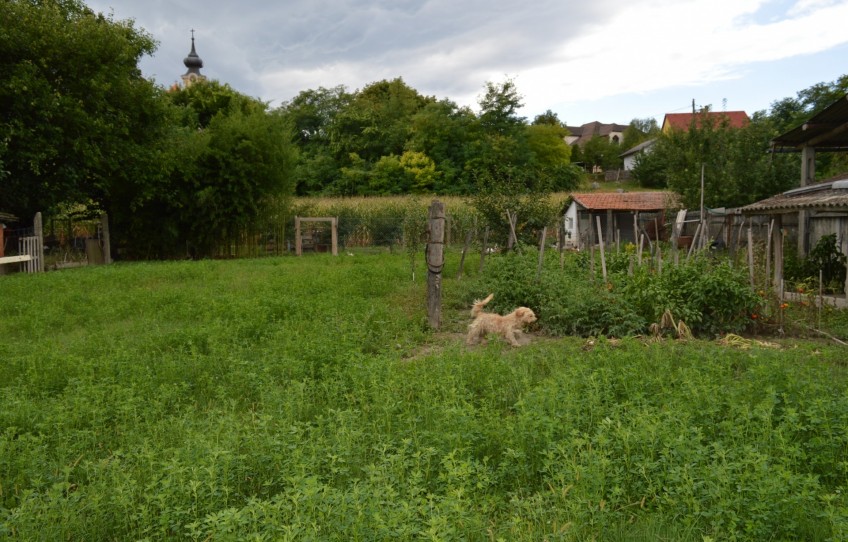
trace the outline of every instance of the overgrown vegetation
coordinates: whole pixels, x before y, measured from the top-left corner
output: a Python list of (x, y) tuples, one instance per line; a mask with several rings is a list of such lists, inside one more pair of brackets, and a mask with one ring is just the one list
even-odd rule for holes
[[(38, 275), (13, 275), (0, 280), (4, 311), (0, 332), (0, 535), (10, 539), (289, 540), (457, 539), (478, 540), (760, 540), (765, 539), (842, 540), (848, 535), (848, 503), (844, 490), (848, 476), (848, 403), (843, 349), (823, 343), (791, 342), (779, 350), (755, 346), (742, 351), (710, 341), (666, 342), (534, 338), (532, 345), (515, 350), (496, 340), (471, 350), (461, 343), (467, 321), (466, 279), (456, 282), (457, 254), (450, 253), (444, 274), (447, 333), (431, 334), (425, 327), (423, 286), (410, 280), (406, 254), (117, 265)], [(498, 286), (496, 299), (505, 305), (507, 268), (511, 265), (517, 291), (532, 285), (532, 257), (490, 260), (484, 286)], [(587, 306), (594, 297), (585, 280), (573, 299)], [(584, 270), (568, 258), (567, 270)], [(540, 322), (552, 317), (546, 304)]]
[(660, 271), (648, 260), (643, 266), (635, 265), (635, 253), (631, 250), (607, 255), (609, 272), (606, 283), (602, 280), (600, 255), (591, 272), (588, 252), (572, 258), (561, 270), (557, 264), (560, 256), (551, 250), (547, 254), (547, 261), (538, 280), (533, 280), (538, 271), (538, 251), (530, 247), (521, 253), (510, 253), (490, 260), (474, 293), (482, 295), (488, 289), (496, 293), (494, 306), (505, 308), (526, 305), (540, 312), (540, 326), (551, 335), (610, 336), (619, 337), (646, 334), (651, 323), (659, 322), (664, 312), (669, 310), (676, 319), (684, 321), (694, 333), (707, 337), (750, 330), (754, 322), (751, 317), (759, 312), (764, 301), (749, 286), (746, 271), (732, 268), (725, 259), (714, 259), (703, 253), (676, 266), (669, 263)]
[(845, 287), (846, 269), (846, 256), (842, 254), (836, 242), (836, 234), (829, 234), (821, 237), (806, 257), (798, 258), (796, 251), (787, 251), (787, 258), (785, 272), (786, 280), (795, 284), (800, 293), (809, 290), (818, 290), (819, 285), (824, 292), (830, 293), (835, 292), (842, 293)]

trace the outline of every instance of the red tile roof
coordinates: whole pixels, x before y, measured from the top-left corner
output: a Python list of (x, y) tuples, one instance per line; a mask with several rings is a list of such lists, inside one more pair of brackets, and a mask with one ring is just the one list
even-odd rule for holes
[(687, 113), (670, 113), (665, 115), (661, 131), (665, 131), (669, 128), (679, 130), (687, 131), (691, 125), (694, 117), (698, 124), (706, 117), (712, 118), (718, 124), (726, 120), (729, 127), (740, 128), (747, 126), (750, 120), (747, 114), (743, 111), (729, 111), (725, 112)]
[(577, 204), (588, 210), (596, 211), (601, 210), (648, 211), (653, 211), (675, 207), (679, 205), (677, 195), (669, 192), (635, 192), (619, 193), (611, 192), (609, 193), (573, 193), (572, 197)]

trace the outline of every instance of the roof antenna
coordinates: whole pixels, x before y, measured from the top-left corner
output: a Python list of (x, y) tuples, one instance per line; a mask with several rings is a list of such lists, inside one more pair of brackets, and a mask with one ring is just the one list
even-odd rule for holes
[(723, 98), (722, 101), (722, 111), (725, 112), (727, 111), (727, 98)]

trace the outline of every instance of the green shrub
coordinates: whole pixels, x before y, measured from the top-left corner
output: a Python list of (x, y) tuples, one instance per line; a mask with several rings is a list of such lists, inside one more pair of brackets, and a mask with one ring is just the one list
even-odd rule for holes
[(751, 323), (751, 315), (758, 312), (760, 299), (749, 285), (744, 271), (732, 268), (727, 261), (715, 261), (701, 254), (687, 262), (682, 262), (676, 266), (667, 264), (660, 274), (644, 267), (635, 270), (633, 276), (619, 275), (612, 281), (622, 284), (622, 294), (625, 301), (639, 314), (650, 322), (658, 322), (665, 311), (669, 309), (676, 320), (683, 320), (695, 334), (712, 335), (743, 332)]

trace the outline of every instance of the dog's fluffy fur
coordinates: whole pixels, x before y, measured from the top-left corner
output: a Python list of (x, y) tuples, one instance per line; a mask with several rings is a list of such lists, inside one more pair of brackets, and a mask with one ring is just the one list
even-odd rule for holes
[(469, 326), (466, 342), (469, 345), (477, 344), (484, 340), (487, 334), (492, 333), (500, 335), (513, 346), (521, 346), (519, 339), (523, 336), (522, 327), (536, 321), (536, 317), (533, 311), (526, 307), (520, 307), (511, 313), (503, 316), (497, 314), (483, 312), (483, 307), (493, 299), (493, 294), (482, 300), (478, 300), (472, 305), (471, 314), (474, 319)]

